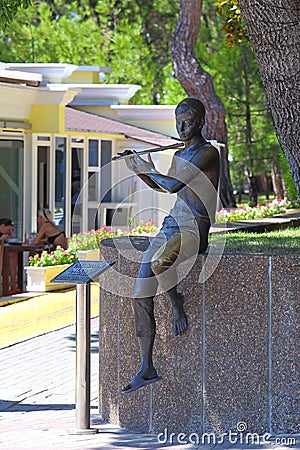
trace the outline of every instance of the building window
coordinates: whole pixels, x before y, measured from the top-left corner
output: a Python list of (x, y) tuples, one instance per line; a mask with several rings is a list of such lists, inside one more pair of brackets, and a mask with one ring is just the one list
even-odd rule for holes
[[(101, 143), (101, 175), (102, 173), (101, 180), (101, 201), (106, 202), (110, 202), (112, 198), (111, 192), (112, 182), (111, 164), (112, 158), (112, 141), (102, 140)], [(107, 167), (104, 169), (105, 165)]]
[(50, 141), (50, 136), (38, 136), (37, 139), (39, 141)]
[(88, 166), (93, 167), (98, 167), (99, 162), (98, 151), (98, 140), (93, 139), (89, 139), (88, 144)]

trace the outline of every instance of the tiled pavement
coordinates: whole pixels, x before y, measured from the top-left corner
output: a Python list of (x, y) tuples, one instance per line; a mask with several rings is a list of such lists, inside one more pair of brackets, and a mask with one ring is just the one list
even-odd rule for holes
[[(94, 435), (72, 435), (67, 431), (75, 428), (75, 329), (74, 325), (27, 340), (0, 350), (1, 381), (0, 388), (0, 448), (7, 450), (26, 449), (30, 450), (67, 449), (112, 449), (116, 448), (123, 449), (136, 448), (140, 449), (167, 448), (171, 447), (158, 444), (156, 436), (148, 435), (142, 435), (115, 427), (102, 422), (97, 412), (98, 382), (98, 319), (94, 317), (91, 321), (91, 426), (98, 428), (100, 432)], [(171, 448), (183, 448), (177, 445)], [(184, 446), (185, 449), (192, 446)]]
[[(98, 434), (88, 435), (73, 435), (68, 432), (75, 428), (75, 326), (73, 325), (0, 349), (1, 380), (0, 391), (0, 448), (7, 450), (44, 450), (53, 449), (57, 450), (72, 449), (135, 449), (146, 450), (163, 448), (182, 449), (196, 449), (200, 446), (191, 444), (171, 445), (169, 440), (165, 445), (162, 439), (159, 443), (156, 436), (136, 433), (104, 423), (97, 413), (98, 379), (98, 319), (91, 319), (91, 426), (99, 430)], [(222, 445), (205, 445), (200, 448), (220, 448), (224, 449), (233, 448), (254, 448), (249, 445), (233, 445), (227, 441)], [(284, 450), (288, 445), (279, 445), (273, 442), (265, 446), (253, 446), (256, 448), (277, 449)], [(300, 436), (296, 440), (296, 445), (290, 445), (290, 448), (300, 449)]]

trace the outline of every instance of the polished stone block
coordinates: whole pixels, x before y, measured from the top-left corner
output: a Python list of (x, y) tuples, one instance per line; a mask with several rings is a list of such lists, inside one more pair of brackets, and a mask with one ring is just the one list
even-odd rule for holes
[(243, 426), (247, 426), (247, 431), (262, 434), (266, 432), (287, 433), (299, 433), (296, 407), (299, 399), (297, 392), (299, 385), (299, 293), (299, 257), (272, 257), (260, 255), (223, 255), (215, 266), (211, 276), (207, 279), (199, 276), (207, 261), (207, 256), (199, 256), (193, 268), (179, 285), (178, 289), (184, 296), (189, 328), (183, 336), (172, 336), (171, 309), (166, 294), (160, 294), (155, 297), (155, 313), (157, 324), (157, 333), (154, 348), (154, 364), (163, 380), (131, 394), (122, 395), (121, 390), (139, 369), (140, 359), (138, 343), (136, 338), (130, 297), (140, 262), (135, 251), (129, 250), (104, 249), (102, 253), (102, 258), (118, 261), (107, 273), (106, 286), (101, 283), (100, 336), (100, 408), (104, 419), (124, 427), (143, 432), (163, 433), (166, 428), (168, 433), (197, 433), (214, 433), (218, 435), (239, 430)]
[(271, 279), (272, 299), (271, 334), (271, 370), (272, 374), (271, 395), (272, 422), (271, 425), (273, 432), (277, 434), (288, 433), (300, 433), (300, 325), (299, 321), (300, 317), (300, 295), (299, 291), (300, 281), (300, 262), (299, 257), (272, 257), (272, 275)]
[(248, 431), (263, 433), (267, 430), (268, 406), (268, 286), (267, 276), (268, 272), (267, 257), (230, 256), (223, 257), (217, 269), (213, 275), (205, 284), (205, 340), (206, 344), (205, 361), (205, 427), (206, 431), (217, 433), (227, 432), (231, 430), (237, 431), (238, 422), (246, 422)]

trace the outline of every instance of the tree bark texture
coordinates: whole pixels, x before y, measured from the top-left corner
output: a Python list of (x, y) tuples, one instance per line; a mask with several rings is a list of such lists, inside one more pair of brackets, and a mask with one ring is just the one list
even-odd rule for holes
[(286, 194), (285, 190), (284, 192), (284, 187), (281, 173), (280, 168), (279, 168), (277, 163), (276, 162), (272, 162), (271, 167), (271, 175), (273, 187), (275, 193), (275, 197), (283, 199)]
[(253, 51), (256, 57), (274, 122), (279, 141), (284, 149), (288, 164), (300, 198), (300, 137), (299, 128), (300, 106), (300, 70), (299, 66), (300, 52), (300, 0), (277, 0), (270, 2), (266, 0), (239, 0), (239, 4), (245, 23), (248, 35), (250, 39)]
[(176, 28), (173, 36), (171, 57), (175, 75), (188, 96), (198, 98), (204, 105), (206, 109), (206, 123), (203, 130), (203, 134), (206, 139), (216, 140), (224, 145), (221, 150), (220, 185), (220, 198), (222, 203), (225, 207), (230, 205), (235, 206), (235, 199), (230, 178), (228, 156), (228, 147), (227, 128), (225, 120), (225, 112), (223, 104), (214, 89), (212, 78), (207, 72), (203, 70), (196, 58), (195, 53), (195, 47), (200, 25), (202, 5), (202, 0), (180, 0), (180, 4), (179, 15)]

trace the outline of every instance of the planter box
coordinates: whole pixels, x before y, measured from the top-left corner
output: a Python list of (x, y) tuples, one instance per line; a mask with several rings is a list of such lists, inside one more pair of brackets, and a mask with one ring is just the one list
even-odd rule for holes
[(99, 261), (100, 259), (100, 250), (98, 249), (91, 249), (89, 250), (78, 250), (77, 253), (78, 259), (81, 261), (87, 260), (90, 261)]
[(32, 292), (43, 292), (54, 291), (68, 288), (74, 286), (74, 284), (58, 283), (52, 283), (50, 282), (53, 278), (66, 269), (71, 265), (69, 264), (65, 264), (63, 265), (50, 266), (42, 267), (37, 267), (29, 266), (25, 267), (27, 278), (26, 290)]

